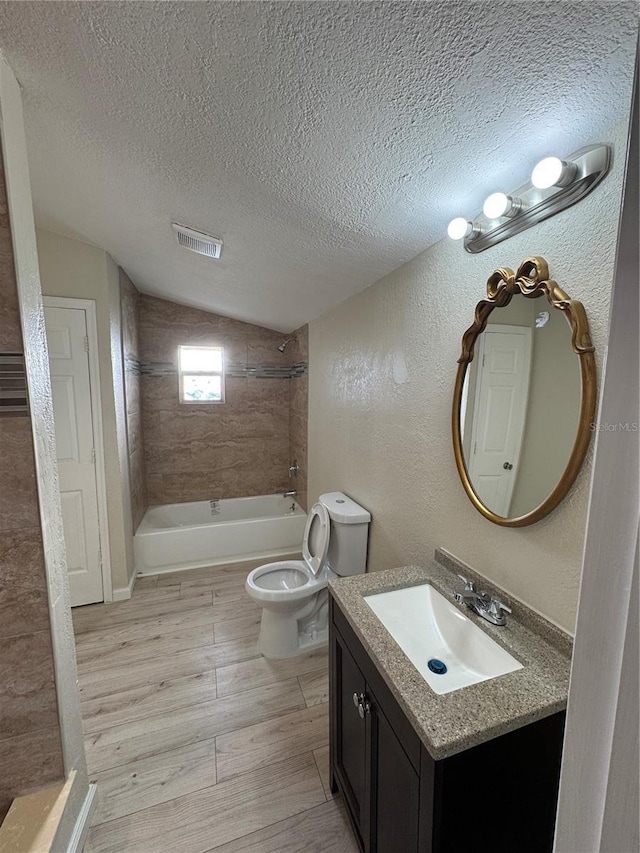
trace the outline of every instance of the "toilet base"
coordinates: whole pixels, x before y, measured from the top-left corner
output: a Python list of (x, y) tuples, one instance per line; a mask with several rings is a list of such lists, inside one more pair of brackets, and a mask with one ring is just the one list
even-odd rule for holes
[(289, 614), (263, 609), (260, 631), (257, 647), (259, 652), (265, 657), (271, 659), (283, 659), (293, 657), (323, 646), (328, 643), (328, 607), (326, 590), (322, 590), (312, 604), (311, 610)]
[(328, 628), (323, 631), (317, 632), (315, 638), (307, 635), (299, 636), (299, 639), (293, 647), (284, 648), (281, 644), (274, 644), (268, 641), (262, 641), (262, 634), (258, 641), (258, 651), (266, 658), (275, 660), (291, 658), (328, 645)]

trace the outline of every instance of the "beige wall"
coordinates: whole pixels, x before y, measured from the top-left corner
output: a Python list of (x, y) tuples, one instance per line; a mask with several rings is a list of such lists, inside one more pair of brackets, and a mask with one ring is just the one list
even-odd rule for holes
[[(532, 302), (527, 301), (531, 318), (533, 352), (527, 416), (518, 475), (509, 513), (513, 517), (528, 513), (548, 497), (557, 483), (569, 460), (578, 425), (581, 399), (580, 359), (571, 348), (571, 329), (564, 315), (538, 299)], [(539, 329), (535, 328), (535, 316), (541, 310), (550, 310), (550, 318), (547, 324)]]
[(107, 253), (100, 249), (38, 228), (37, 234), (38, 252), (43, 295), (90, 299), (96, 302), (97, 325), (106, 475), (107, 504), (112, 581), (117, 596), (125, 594), (133, 573), (132, 524), (131, 519), (124, 403), (124, 382), (121, 349), (120, 300), (119, 275), (117, 266)]
[[(28, 413), (21, 415), (0, 415), (0, 824), (15, 796), (64, 778), (61, 732), (58, 714), (48, 599), (31, 421)], [(11, 234), (7, 209), (2, 152), (0, 152), (0, 352), (23, 353), (23, 346)]]
[(118, 573), (113, 579), (114, 598), (128, 597), (133, 587), (135, 570), (133, 552), (133, 525), (127, 431), (124, 360), (122, 344), (123, 339), (120, 279), (120, 270), (111, 257), (106, 253), (106, 273), (109, 309), (110, 350), (112, 373), (112, 387), (115, 417), (115, 437), (118, 466), (115, 472), (114, 482), (119, 488), (118, 500), (114, 492), (114, 506), (108, 510), (113, 516), (119, 532), (123, 532), (122, 538), (118, 543), (119, 554), (116, 561), (112, 560), (112, 565), (117, 565)]
[(457, 476), (451, 445), (451, 400), (462, 332), (471, 324), (475, 304), (484, 295), (486, 279), (499, 266), (517, 267), (524, 258), (537, 253), (548, 260), (551, 274), (571, 296), (584, 302), (600, 368), (606, 344), (627, 130), (626, 120), (605, 141), (615, 144), (612, 172), (588, 198), (557, 216), (478, 255), (467, 254), (460, 243), (446, 239), (310, 325), (309, 424), (309, 502), (324, 491), (342, 489), (373, 512), (369, 565), (372, 570), (431, 560), (436, 545), (444, 547), (515, 596), (570, 631), (574, 627), (591, 467), (590, 455), (570, 494), (548, 518), (529, 528), (507, 529), (491, 524), (473, 509)]

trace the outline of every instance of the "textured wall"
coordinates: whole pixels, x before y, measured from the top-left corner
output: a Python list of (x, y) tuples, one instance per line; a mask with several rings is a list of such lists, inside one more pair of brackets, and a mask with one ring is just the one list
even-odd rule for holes
[(120, 269), (120, 285), (122, 324), (122, 346), (125, 376), (125, 399), (132, 523), (134, 533), (147, 509), (147, 497), (142, 425), (141, 387), (138, 328), (140, 295), (124, 271)]
[(591, 453), (568, 497), (550, 516), (530, 528), (508, 529), (495, 526), (475, 511), (463, 490), (454, 464), (450, 425), (452, 393), (462, 332), (471, 324), (475, 304), (484, 295), (486, 279), (498, 266), (515, 267), (532, 253), (547, 257), (552, 275), (571, 296), (584, 302), (600, 368), (606, 344), (627, 129), (626, 121), (603, 140), (615, 143), (613, 171), (587, 199), (557, 216), (479, 255), (468, 255), (459, 243), (446, 239), (310, 325), (309, 424), (309, 501), (325, 490), (342, 489), (373, 512), (369, 568), (376, 569), (430, 560), (437, 545), (447, 549), (509, 592), (571, 631), (574, 626), (588, 496)]
[[(152, 504), (193, 501), (275, 493), (289, 488), (289, 397), (291, 380), (279, 378), (226, 377), (225, 404), (180, 404), (178, 397), (178, 376), (173, 375), (142, 375), (142, 408), (148, 502)], [(139, 334), (141, 358), (145, 369), (148, 364), (176, 364), (178, 345), (223, 345), (227, 363), (285, 366), (291, 363), (289, 347), (282, 355), (277, 348), (284, 338), (281, 334), (268, 329), (143, 295), (140, 300)]]
[[(32, 431), (29, 416), (0, 416), (0, 823), (14, 797), (31, 789), (63, 778), (64, 774), (54, 675), (47, 589), (37, 491)], [(23, 347), (2, 159), (0, 155), (0, 351), (23, 352)]]
[[(290, 408), (290, 426), (289, 430), (290, 456), (291, 461), (296, 461), (299, 467), (299, 472), (296, 478), (291, 480), (291, 488), (295, 488), (298, 493), (298, 502), (307, 510), (308, 451), (308, 374), (303, 374), (291, 377), (289, 402)], [(291, 345), (291, 352), (287, 349), (292, 363), (308, 363), (308, 326), (304, 325), (293, 333), (294, 340)]]

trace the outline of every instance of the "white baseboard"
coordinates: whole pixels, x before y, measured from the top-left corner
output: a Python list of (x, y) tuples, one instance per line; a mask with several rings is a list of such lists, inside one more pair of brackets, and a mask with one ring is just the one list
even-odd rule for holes
[(96, 804), (96, 799), (97, 785), (90, 782), (87, 794), (82, 806), (77, 820), (67, 849), (67, 853), (80, 853), (83, 849), (90, 826), (92, 812)]
[(124, 600), (131, 599), (136, 580), (136, 573), (134, 572), (127, 586), (113, 589), (113, 601), (122, 601)]

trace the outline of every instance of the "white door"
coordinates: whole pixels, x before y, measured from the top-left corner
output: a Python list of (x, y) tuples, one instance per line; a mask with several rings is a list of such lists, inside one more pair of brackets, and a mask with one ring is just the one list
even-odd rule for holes
[(87, 319), (85, 309), (45, 307), (45, 319), (50, 365), (60, 488), (65, 540), (72, 606), (103, 601), (103, 591), (96, 472), (96, 462), (88, 353)]
[(493, 324), (487, 326), (485, 333), (480, 337), (481, 346), (478, 353), (479, 365), (474, 408), (471, 454), (469, 473), (475, 492), (485, 505), (498, 515), (507, 517), (517, 476), (527, 407), (531, 357), (531, 328)]

